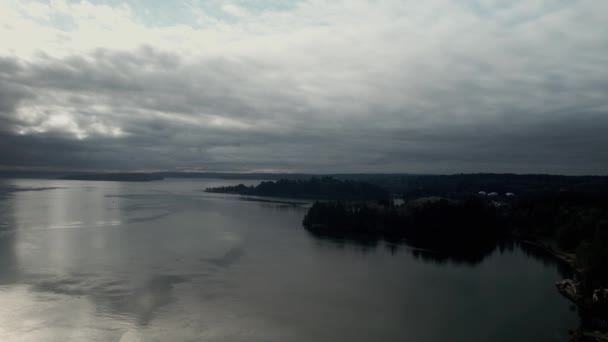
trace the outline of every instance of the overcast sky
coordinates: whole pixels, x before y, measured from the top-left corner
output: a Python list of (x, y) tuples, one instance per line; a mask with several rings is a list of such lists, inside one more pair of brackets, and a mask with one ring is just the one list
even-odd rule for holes
[(433, 173), (492, 172), (583, 174), (608, 174), (608, 1), (544, 0), (336, 0), (320, 1), (256, 0), (128, 1), (0, 1), (0, 169), (151, 170)]

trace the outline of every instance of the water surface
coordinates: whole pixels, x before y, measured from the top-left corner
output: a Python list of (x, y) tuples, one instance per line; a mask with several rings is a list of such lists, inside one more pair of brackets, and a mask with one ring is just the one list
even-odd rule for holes
[(159, 182), (137, 183), (39, 180), (0, 180), (0, 341), (344, 341), (567, 341), (567, 329), (577, 327), (576, 313), (571, 311), (568, 303), (555, 291), (553, 283), (561, 277), (557, 265), (549, 260), (536, 258), (517, 247), (497, 249), (478, 262), (464, 262), (448, 258), (438, 258), (404, 246), (366, 245), (322, 239), (309, 235), (300, 225), (307, 206), (268, 201), (242, 200), (240, 196), (204, 193), (205, 187), (238, 184), (238, 180), (168, 180)]

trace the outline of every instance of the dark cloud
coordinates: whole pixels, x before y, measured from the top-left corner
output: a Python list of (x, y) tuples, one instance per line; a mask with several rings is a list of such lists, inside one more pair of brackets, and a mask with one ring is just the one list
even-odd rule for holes
[[(561, 4), (544, 16), (542, 6), (519, 1), (506, 13), (497, 10), (493, 19), (435, 0), (427, 6), (392, 2), (370, 9), (367, 2), (358, 3), (353, 12), (369, 10), (369, 25), (361, 25), (341, 13), (342, 7), (322, 4), (329, 9), (326, 26), (313, 25), (287, 13), (264, 16), (264, 20), (292, 21), (300, 30), (268, 37), (237, 28), (214, 31), (217, 37), (232, 38), (244, 47), (242, 51), (227, 43), (221, 49), (194, 54), (153, 45), (124, 49), (94, 48), (71, 53), (38, 53), (24, 59), (0, 57), (0, 164), (6, 167), (41, 167), (65, 169), (146, 170), (183, 168), (209, 170), (287, 170), (307, 172), (506, 172), (605, 173), (608, 165), (608, 99), (606, 28), (588, 3)], [(448, 6), (454, 15), (437, 17), (437, 25), (385, 19), (404, 9), (424, 12), (441, 4)], [(269, 23), (244, 27), (268, 34)], [(319, 9), (310, 3), (297, 11)], [(274, 51), (273, 42), (284, 48)], [(185, 29), (186, 34), (199, 34)], [(521, 14), (536, 13), (525, 18)]]
[(32, 96), (27, 87), (19, 82), (15, 82), (15, 80), (19, 79), (22, 68), (19, 62), (14, 58), (10, 58), (0, 57), (0, 130), (4, 130), (18, 123), (18, 120), (15, 116), (16, 109), (21, 101)]

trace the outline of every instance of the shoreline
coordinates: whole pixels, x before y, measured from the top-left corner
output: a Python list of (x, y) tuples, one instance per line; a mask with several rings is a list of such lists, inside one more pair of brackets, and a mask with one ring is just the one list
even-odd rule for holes
[(554, 247), (548, 242), (529, 237), (524, 236), (516, 234), (510, 234), (506, 237), (516, 242), (535, 247), (540, 249), (557, 260), (566, 265), (567, 265), (576, 276), (580, 276), (584, 271), (576, 265), (576, 258), (575, 254), (565, 252)]
[[(512, 234), (507, 237), (514, 241), (520, 243), (538, 248), (565, 265), (571, 270), (575, 278), (580, 277), (584, 272), (576, 263), (576, 254), (565, 252), (551, 245), (548, 241), (544, 241), (528, 237), (515, 234)], [(570, 342), (608, 342), (608, 332), (593, 331), (589, 329), (584, 329), (582, 326), (572, 329)], [(579, 301), (572, 298), (564, 294), (558, 289), (557, 289), (563, 296), (575, 305), (577, 310), (579, 313), (584, 309)]]

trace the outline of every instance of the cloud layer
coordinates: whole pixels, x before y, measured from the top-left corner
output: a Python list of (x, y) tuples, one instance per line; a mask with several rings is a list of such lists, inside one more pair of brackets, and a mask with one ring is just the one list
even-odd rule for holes
[(212, 1), (183, 3), (169, 9), (146, 2), (117, 3), (52, 1), (0, 1), (0, 10), (5, 18), (0, 26), (0, 163), (3, 167), (140, 170), (176, 169), (199, 170), (274, 170), (316, 172), (506, 172), (605, 173), (608, 162), (608, 42), (607, 3), (595, 1), (447, 1), (260, 1), (238, 2)]

